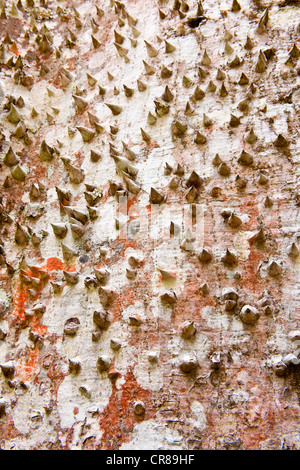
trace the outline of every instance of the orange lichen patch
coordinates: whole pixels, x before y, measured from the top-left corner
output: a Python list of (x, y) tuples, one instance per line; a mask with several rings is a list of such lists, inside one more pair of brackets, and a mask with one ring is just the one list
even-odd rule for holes
[[(132, 206), (137, 203), (138, 199), (138, 195), (132, 197), (127, 199), (127, 206), (128, 212), (130, 215), (130, 213)], [(137, 206), (138, 211), (134, 211), (136, 212), (136, 217), (139, 213), (140, 215), (140, 208), (141, 207)]]
[(31, 330), (35, 333), (41, 336), (44, 335), (46, 335), (48, 332), (48, 327), (44, 325), (41, 323), (41, 319), (39, 315), (34, 315), (31, 321), (30, 326)]
[[(19, 278), (16, 282), (16, 287), (14, 291), (14, 304), (16, 307), (14, 311), (14, 315), (19, 318), (23, 320), (24, 318), (24, 314), (25, 304), (28, 298), (28, 292), (26, 287), (30, 288), (31, 286), (27, 284), (30, 283), (30, 278), (31, 276), (38, 279), (40, 277), (33, 276), (32, 271), (30, 270), (24, 271), (23, 269), (22, 273), (29, 278), (26, 282), (26, 286)], [(48, 279), (41, 279), (41, 283), (36, 290), (36, 294), (34, 298), (31, 297), (32, 300), (37, 300), (38, 297)]]
[(19, 362), (17, 366), (17, 373), (20, 380), (26, 381), (30, 381), (37, 375), (38, 369), (38, 363), (39, 351), (37, 345), (35, 345), (34, 348), (30, 349), (27, 356), (24, 360)]
[[(150, 391), (144, 389), (138, 384), (131, 369), (125, 376), (125, 381), (120, 390), (117, 389), (115, 381), (112, 384), (112, 393), (108, 404), (102, 413), (100, 419), (100, 428), (103, 432), (101, 441), (103, 450), (110, 450), (119, 448), (123, 442), (127, 442), (130, 438), (130, 435), (135, 425), (143, 419), (151, 419), (155, 413), (150, 407)], [(135, 401), (144, 401), (146, 411), (144, 417), (139, 417), (134, 414), (133, 405)]]
[(13, 315), (21, 320), (24, 320), (25, 318), (24, 312), (25, 308), (25, 304), (28, 298), (28, 293), (26, 288), (19, 279), (17, 279), (14, 291), (13, 298), (13, 303), (15, 307), (13, 314)]
[(60, 271), (75, 272), (76, 270), (76, 265), (74, 264), (70, 264), (62, 262), (59, 258), (53, 257), (49, 258), (48, 257), (46, 264), (41, 268), (42, 270), (51, 271)]

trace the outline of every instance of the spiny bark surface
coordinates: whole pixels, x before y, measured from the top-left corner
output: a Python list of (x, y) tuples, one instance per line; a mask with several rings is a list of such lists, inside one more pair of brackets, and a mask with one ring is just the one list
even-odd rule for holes
[(299, 449), (300, 318), (299, 313), (299, 206), (300, 12), (298, 2), (235, 0), (132, 0), (116, 1), (0, 0), (0, 141), (1, 151), (0, 196), (0, 445), (1, 449)]

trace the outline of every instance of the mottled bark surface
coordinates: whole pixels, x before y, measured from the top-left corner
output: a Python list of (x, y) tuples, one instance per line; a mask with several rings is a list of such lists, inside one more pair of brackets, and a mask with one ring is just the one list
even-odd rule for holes
[(1, 166), (0, 321), (0, 448), (11, 449), (299, 449), (300, 318), (299, 313), (299, 202), (300, 9), (298, 2), (278, 1), (187, 0), (61, 1), (24, 0), (1, 2), (0, 27)]

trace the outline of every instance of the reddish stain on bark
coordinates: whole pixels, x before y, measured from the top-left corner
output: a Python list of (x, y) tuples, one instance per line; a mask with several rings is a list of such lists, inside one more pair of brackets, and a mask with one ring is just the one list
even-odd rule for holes
[[(241, 427), (241, 436), (243, 443), (244, 448), (248, 450), (253, 450), (257, 449), (257, 443), (263, 442), (271, 435), (275, 428), (277, 423), (276, 414), (275, 410), (272, 404), (265, 403), (267, 404), (260, 404), (254, 412), (254, 417), (253, 421), (248, 422), (247, 417), (252, 414), (250, 410), (250, 414), (246, 412), (243, 417), (246, 422), (247, 427)], [(263, 426), (261, 425), (263, 422)]]
[(121, 312), (126, 309), (129, 305), (133, 305), (136, 302), (140, 300), (139, 296), (137, 295), (137, 291), (136, 287), (131, 287), (133, 288), (128, 288), (126, 291), (121, 293), (116, 300), (113, 308), (112, 311), (115, 321), (119, 319)]
[(22, 435), (17, 429), (15, 426), (12, 418), (11, 415), (8, 415), (1, 421), (0, 426), (0, 434), (2, 442), (4, 442), (10, 439), (13, 439), (17, 437)]
[[(84, 156), (82, 152), (80, 151), (79, 151), (75, 153), (75, 161), (77, 165), (82, 165), (82, 164), (84, 160)], [(89, 122), (87, 118), (87, 120), (87, 125)]]
[[(100, 420), (100, 428), (103, 433), (101, 441), (103, 450), (111, 450), (119, 448), (123, 443), (128, 441), (135, 425), (145, 419), (151, 419), (154, 413), (150, 406), (150, 392), (141, 388), (142, 387), (138, 384), (131, 369), (126, 373), (124, 382), (119, 391), (113, 381), (112, 389), (112, 393), (108, 404), (101, 415)], [(134, 414), (133, 405), (135, 401), (142, 401), (145, 405), (146, 411), (144, 417), (139, 417)]]
[(243, 273), (240, 281), (242, 289), (246, 289), (253, 292), (257, 292), (259, 289), (263, 289), (265, 282), (259, 277), (258, 272), (259, 267), (260, 263), (264, 258), (264, 252), (256, 249), (250, 246), (250, 254), (244, 266)]
[(20, 362), (18, 365), (17, 370), (20, 380), (27, 381), (31, 381), (34, 377), (36, 375), (38, 367), (38, 361), (39, 351), (37, 345), (35, 345), (34, 348), (30, 349), (27, 356), (25, 360)]
[(249, 229), (251, 230), (257, 226), (257, 222), (259, 214), (258, 203), (256, 199), (251, 196), (248, 196), (243, 199), (240, 208), (241, 213), (245, 213), (249, 215), (249, 220), (245, 225), (245, 229)]
[(51, 382), (51, 400), (54, 405), (57, 405), (57, 397), (59, 388), (61, 384), (65, 378), (69, 373), (70, 372), (64, 372), (61, 367), (62, 359), (58, 354), (57, 354), (53, 356), (53, 361), (52, 361), (48, 370), (47, 376), (50, 378)]
[[(29, 277), (33, 276), (40, 278), (41, 282), (37, 290), (37, 295), (33, 301), (37, 300), (41, 292), (51, 276), (51, 271), (61, 271), (63, 270), (71, 272), (75, 271), (76, 269), (75, 265), (68, 265), (55, 257), (53, 257), (48, 259), (45, 265), (41, 268), (33, 267), (23, 272)], [(38, 367), (39, 350), (36, 344), (34, 348), (30, 349), (26, 359), (18, 364), (17, 371), (21, 380), (26, 381), (32, 380), (37, 373)], [(18, 318), (21, 322), (25, 322), (25, 306), (28, 299), (28, 294), (27, 287), (22, 283), (20, 279), (16, 280), (13, 298), (14, 310), (13, 315)], [(44, 336), (48, 334), (48, 327), (42, 324), (42, 317), (37, 314), (32, 317), (30, 323), (30, 327), (33, 332), (41, 336)], [(56, 380), (63, 381), (61, 374), (56, 372), (52, 375)]]
[(210, 295), (201, 295), (200, 290), (201, 283), (197, 280), (190, 280), (185, 283), (185, 287), (178, 297), (177, 303), (174, 308), (174, 312), (173, 319), (179, 321), (186, 320), (192, 317), (195, 318), (201, 318), (200, 312), (203, 307), (208, 306), (216, 306), (216, 300)]
[(157, 142), (158, 141), (150, 141), (147, 145), (150, 150), (151, 150), (155, 148), (159, 148), (159, 146)]
[(76, 267), (74, 264), (72, 265), (62, 262), (59, 258), (53, 257), (47, 259), (46, 265), (43, 266), (42, 269), (47, 271), (61, 271), (74, 272), (76, 271)]
[(24, 312), (25, 308), (25, 304), (28, 298), (28, 294), (26, 288), (21, 282), (19, 279), (16, 281), (16, 285), (14, 290), (13, 303), (15, 307), (13, 314), (13, 315), (21, 320), (25, 320)]
[(41, 323), (42, 317), (41, 319), (40, 315), (34, 315), (31, 321), (30, 327), (33, 332), (41, 336), (45, 335), (48, 333), (48, 329), (47, 326), (46, 326)]

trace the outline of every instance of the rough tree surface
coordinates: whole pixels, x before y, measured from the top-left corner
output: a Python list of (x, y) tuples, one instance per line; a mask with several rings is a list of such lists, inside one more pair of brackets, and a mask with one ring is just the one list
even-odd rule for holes
[(299, 414), (300, 407), (299, 214), (300, 7), (297, 1), (207, 0), (132, 0), (116, 1), (0, 0), (1, 191), (0, 278), (0, 443), (1, 449), (121, 449), (300, 449)]

